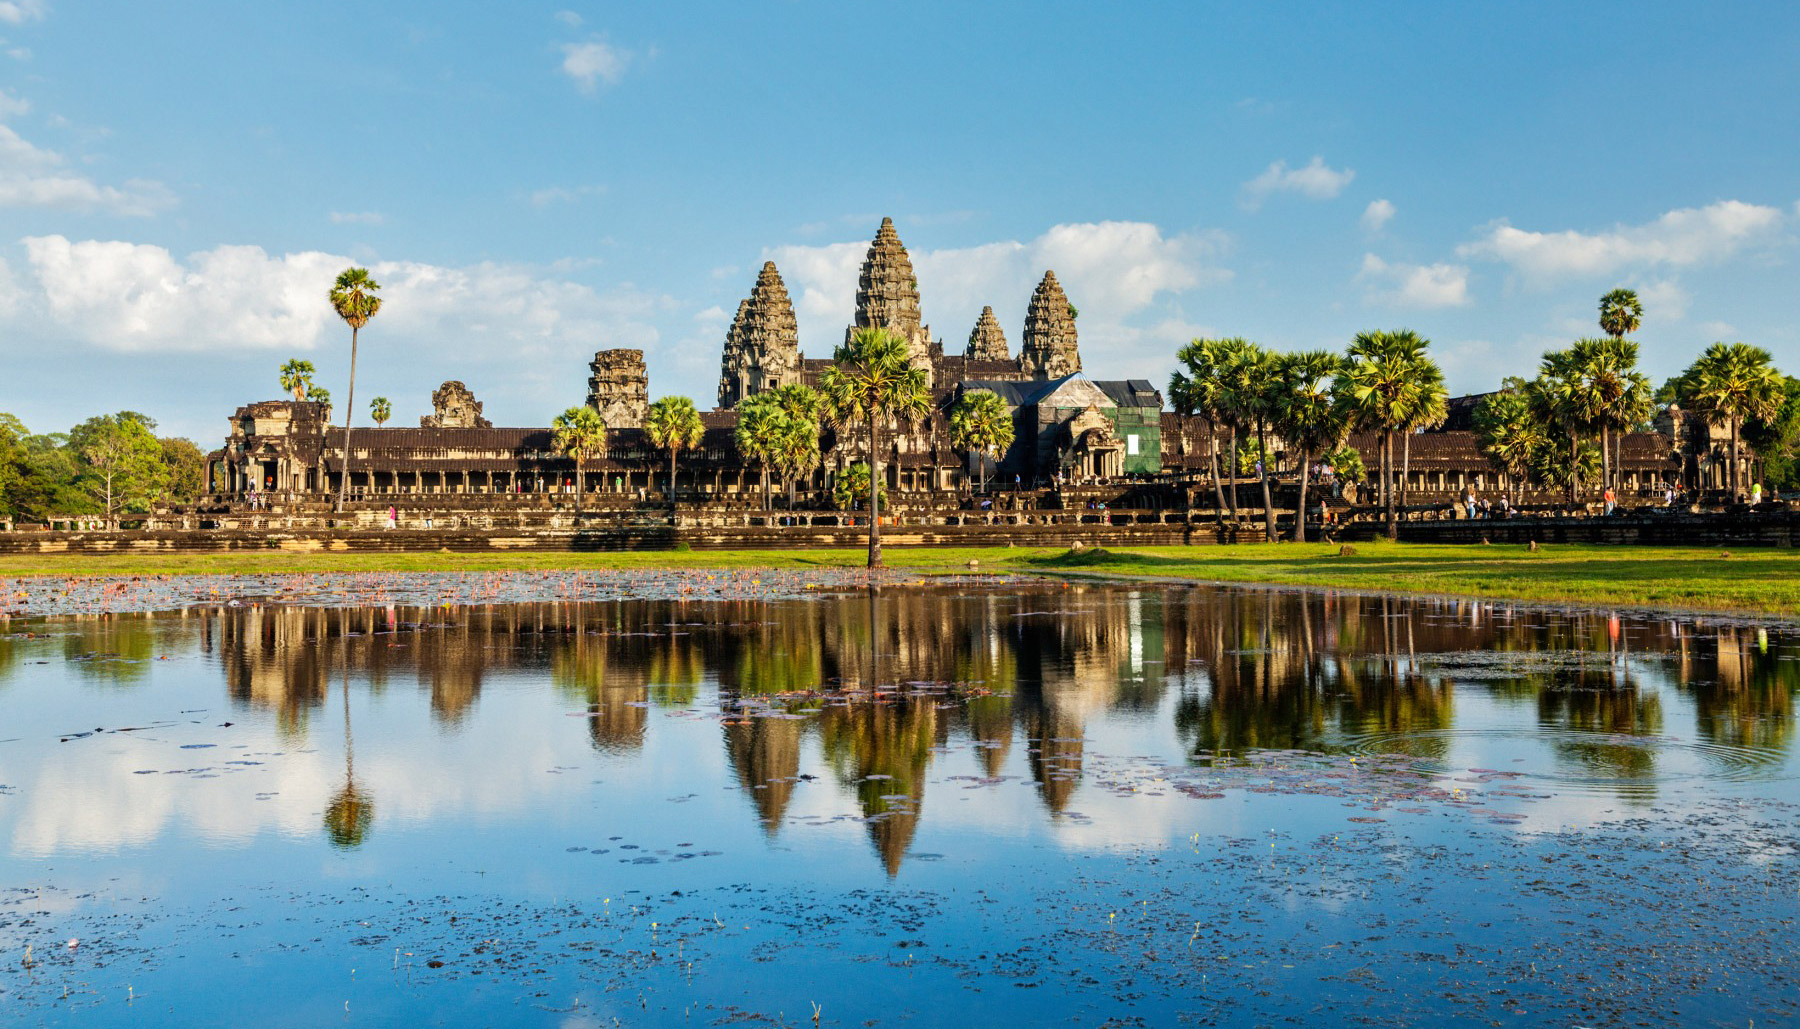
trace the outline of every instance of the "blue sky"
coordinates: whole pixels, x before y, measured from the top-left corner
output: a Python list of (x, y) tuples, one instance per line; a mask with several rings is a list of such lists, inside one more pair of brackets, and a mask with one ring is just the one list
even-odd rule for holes
[(357, 419), (378, 393), (410, 424), (442, 380), (465, 380), (498, 424), (540, 424), (582, 398), (591, 353), (622, 345), (646, 350), (653, 394), (686, 393), (711, 406), (725, 324), (765, 259), (776, 260), (797, 303), (803, 350), (826, 357), (849, 319), (856, 266), (882, 215), (892, 215), (918, 266), (926, 320), (951, 350), (962, 347), (983, 303), (993, 305), (1015, 349), (1032, 284), (1052, 267), (1077, 306), (1088, 373), (1166, 379), (1174, 349), (1197, 334), (1243, 335), (1281, 349), (1342, 345), (1359, 329), (1408, 326), (1428, 337), (1458, 392), (1529, 371), (1544, 349), (1593, 332), (1597, 296), (1623, 284), (1645, 295), (1644, 366), (1660, 380), (1716, 339), (1753, 341), (1800, 373), (1800, 10), (1790, 5), (1534, 4), (683, 4), (79, 5), (61, 0), (0, 0), (0, 405), (38, 431), (60, 430), (95, 412), (133, 407), (211, 446), (236, 404), (276, 396), (275, 369), (293, 355), (309, 358), (342, 402), (349, 335), (323, 301), (332, 275), (351, 261), (374, 268), (389, 304), (364, 334)]

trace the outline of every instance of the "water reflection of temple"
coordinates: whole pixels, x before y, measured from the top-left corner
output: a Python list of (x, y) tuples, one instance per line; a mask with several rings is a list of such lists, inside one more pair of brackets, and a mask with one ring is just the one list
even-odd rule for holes
[[(1792, 743), (1793, 647), (1754, 627), (1621, 620), (1599, 613), (1533, 611), (1492, 603), (1203, 588), (1140, 589), (1073, 587), (957, 591), (907, 588), (782, 603), (554, 603), (449, 609), (224, 608), (195, 615), (202, 645), (217, 652), (229, 692), (238, 703), (270, 710), (284, 730), (301, 736), (343, 672), (356, 690), (383, 691), (410, 677), (435, 721), (451, 731), (477, 726), (483, 689), (510, 678), (549, 683), (581, 718), (567, 720), (601, 756), (629, 756), (655, 732), (659, 707), (716, 714), (720, 747), (763, 832), (779, 835), (804, 774), (818, 773), (853, 804), (884, 867), (896, 873), (918, 835), (944, 755), (972, 755), (975, 772), (993, 779), (1015, 768), (1033, 779), (1046, 810), (1060, 814), (1078, 802), (1095, 719), (1169, 719), (1195, 759), (1260, 749), (1372, 749), (1447, 761), (1459, 693), (1520, 714), (1551, 738), (1554, 758), (1568, 770), (1628, 782), (1653, 777), (1656, 749), (1632, 741), (1676, 732), (1663, 705), (1674, 690), (1691, 698), (1700, 739), (1780, 760)], [(64, 649), (125, 659), (151, 650), (142, 625), (74, 624)]]

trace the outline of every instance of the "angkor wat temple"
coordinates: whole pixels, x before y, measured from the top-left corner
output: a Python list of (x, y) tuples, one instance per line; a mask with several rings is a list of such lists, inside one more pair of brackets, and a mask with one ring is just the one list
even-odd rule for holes
[[(1075, 310), (1053, 270), (1045, 271), (1030, 300), (1016, 355), (990, 306), (982, 310), (962, 348), (948, 351), (923, 320), (920, 287), (910, 258), (890, 219), (883, 219), (860, 268), (851, 331), (882, 326), (905, 339), (913, 363), (928, 375), (933, 401), (931, 416), (883, 438), (885, 481), (898, 519), (923, 524), (967, 524), (973, 511), (989, 522), (1002, 510), (1015, 523), (1043, 512), (1095, 509), (1152, 513), (1147, 520), (1163, 524), (1214, 504), (1208, 449), (1224, 446), (1224, 429), (1169, 412), (1156, 385), (1144, 379), (1102, 380), (1084, 375)], [(780, 507), (782, 524), (843, 525), (831, 504), (832, 483), (845, 465), (868, 459), (866, 438), (827, 426), (822, 430), (820, 465), (788, 482), (774, 481), (762, 496), (763, 469), (742, 457), (734, 440), (737, 408), (746, 398), (788, 383), (816, 384), (832, 360), (802, 353), (793, 303), (775, 263), (765, 262), (724, 337), (716, 409), (704, 413), (701, 445), (680, 454), (673, 498), (668, 495), (666, 454), (649, 444), (641, 427), (651, 400), (642, 350), (601, 350), (590, 361), (585, 400), (608, 426), (606, 451), (587, 460), (581, 517), (685, 509), (689, 518), (759, 519), (766, 508)], [(506, 513), (542, 509), (555, 523), (576, 485), (574, 462), (554, 450), (548, 427), (493, 427), (469, 388), (453, 380), (432, 394), (433, 409), (416, 428), (359, 427), (351, 429), (351, 524), (373, 527), (389, 508), (476, 511), (469, 524), (529, 524)], [(317, 403), (280, 400), (247, 404), (233, 413), (228, 441), (207, 462), (211, 502), (235, 509), (250, 492), (297, 515), (337, 492), (343, 469), (343, 431)], [(1459, 398), (1444, 429), (1411, 436), (1406, 469), (1407, 488), (1423, 499), (1502, 489), (1510, 484), (1480, 453), (1466, 422), (1474, 398)], [(1695, 428), (1676, 424), (1661, 432), (1632, 433), (1622, 444), (1622, 465), (1628, 489), (1684, 477), (1692, 483), (1724, 472), (1685, 457), (1713, 441), (1686, 441)], [(998, 393), (1014, 416), (1015, 441), (997, 462), (956, 451), (949, 442), (949, 411), (963, 393), (979, 389)], [(977, 500), (970, 487), (980, 477), (1003, 486), (1001, 501)], [(1377, 440), (1358, 436), (1351, 440), (1374, 469)], [(1292, 479), (1292, 462), (1275, 442), (1275, 473)]]

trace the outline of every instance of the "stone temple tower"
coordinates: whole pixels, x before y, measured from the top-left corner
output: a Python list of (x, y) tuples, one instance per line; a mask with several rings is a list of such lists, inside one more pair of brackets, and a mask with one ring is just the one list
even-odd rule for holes
[(1011, 357), (1006, 339), (991, 306), (984, 306), (969, 339), (966, 355), (969, 360), (984, 361), (1010, 361)]
[(920, 297), (917, 280), (909, 256), (895, 229), (891, 218), (884, 218), (869, 248), (859, 276), (854, 324), (846, 331), (846, 340), (857, 328), (884, 327), (897, 333), (907, 341), (910, 360), (914, 366), (925, 369), (929, 378), (932, 368), (932, 347), (929, 327), (921, 324)]
[(610, 429), (640, 427), (648, 413), (648, 380), (643, 351), (634, 349), (615, 349), (597, 352), (591, 362), (586, 404), (598, 411), (605, 425)]
[(1059, 378), (1081, 371), (1075, 322), (1068, 300), (1053, 271), (1046, 271), (1031, 300), (1026, 317), (1020, 363), (1023, 370), (1035, 378), (1044, 379)]
[(718, 397), (720, 408), (732, 408), (748, 397), (779, 386), (800, 381), (801, 356), (798, 345), (797, 322), (790, 298), (774, 262), (765, 262), (749, 297), (741, 303), (728, 333), (723, 353)]

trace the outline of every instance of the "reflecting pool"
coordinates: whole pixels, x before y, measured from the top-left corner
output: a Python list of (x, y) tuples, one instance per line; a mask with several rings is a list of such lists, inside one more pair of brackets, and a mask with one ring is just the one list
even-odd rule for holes
[(744, 571), (571, 579), (552, 576), (211, 579), (153, 612), (156, 584), (35, 586), (34, 615), (0, 620), (0, 1021), (21, 1023), (730, 1025), (1227, 1024), (1781, 1025), (1797, 1017), (1794, 923), (1800, 912), (1800, 769), (1793, 738), (1800, 632), (1788, 624), (1304, 591), (966, 578), (935, 585)]

